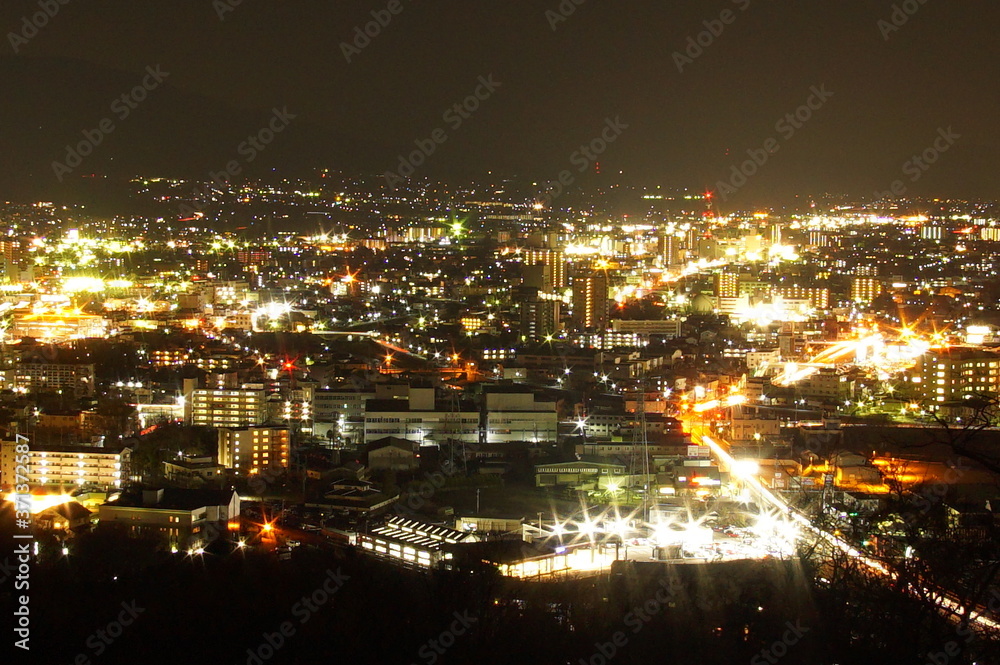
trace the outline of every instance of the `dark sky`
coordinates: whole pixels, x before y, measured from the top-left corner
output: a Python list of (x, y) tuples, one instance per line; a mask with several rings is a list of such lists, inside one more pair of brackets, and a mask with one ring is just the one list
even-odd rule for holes
[[(886, 40), (877, 22), (893, 14), (893, 2), (840, 0), (584, 1), (552, 31), (546, 10), (558, 11), (559, 1), (401, 1), (402, 10), (349, 65), (339, 46), (388, 1), (311, 2), (244, 0), (221, 20), (212, 1), (71, 0), (16, 54), (4, 38), (0, 62), (9, 114), (0, 125), (5, 152), (20, 156), (2, 170), (0, 193), (16, 196), (18, 187), (55, 181), (49, 163), (65, 154), (64, 146), (108, 114), (109, 102), (139, 79), (146, 66), (158, 64), (171, 75), (88, 159), (81, 170), (121, 173), (132, 170), (199, 175), (235, 156), (240, 138), (266, 125), (272, 107), (285, 107), (298, 116), (253, 167), (367, 169), (380, 172), (396, 167), (397, 156), (440, 127), (449, 137), (416, 175), (473, 177), (490, 169), (540, 179), (555, 178), (581, 144), (599, 136), (606, 118), (618, 117), (629, 126), (601, 158), (601, 172), (629, 183), (711, 187), (773, 136), (781, 147), (732, 200), (767, 203), (774, 197), (832, 191), (868, 196), (902, 178), (911, 194), (995, 196), (1000, 40), (996, 40), (1000, 3), (989, 1), (908, 0), (915, 13)], [(449, 126), (442, 113), (475, 90), (478, 76), (491, 74), (503, 85), (458, 129)], [(728, 8), (736, 18), (681, 74), (672, 56)], [(961, 137), (915, 182), (903, 163), (933, 145), (939, 129), (950, 127)], [(806, 101), (813, 85), (834, 93), (793, 136), (775, 124)], [(21, 30), (22, 17), (38, 10), (37, 1), (14, 0), (0, 8), (3, 32)]]

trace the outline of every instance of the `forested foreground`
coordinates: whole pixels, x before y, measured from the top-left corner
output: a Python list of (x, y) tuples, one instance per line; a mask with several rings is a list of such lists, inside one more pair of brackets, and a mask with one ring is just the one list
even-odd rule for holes
[[(153, 543), (99, 530), (78, 542), (71, 557), (55, 557), (32, 566), (29, 592), (32, 616), (31, 661), (49, 663), (375, 663), (641, 663), (943, 663), (1000, 662), (995, 642), (928, 609), (927, 604), (852, 565), (826, 566), (822, 574), (797, 561), (736, 562), (712, 565), (627, 564), (600, 578), (528, 583), (502, 578), (486, 567), (426, 574), (402, 569), (349, 551), (297, 548), (289, 561), (265, 553), (216, 551), (193, 557), (158, 551)], [(13, 579), (5, 581), (4, 605), (13, 606)]]

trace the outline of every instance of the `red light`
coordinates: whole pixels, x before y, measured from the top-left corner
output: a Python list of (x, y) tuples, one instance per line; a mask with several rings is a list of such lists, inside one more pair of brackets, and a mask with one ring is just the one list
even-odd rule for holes
[(704, 195), (705, 199), (709, 199), (708, 200), (712, 199), (714, 195), (712, 191), (706, 191)]

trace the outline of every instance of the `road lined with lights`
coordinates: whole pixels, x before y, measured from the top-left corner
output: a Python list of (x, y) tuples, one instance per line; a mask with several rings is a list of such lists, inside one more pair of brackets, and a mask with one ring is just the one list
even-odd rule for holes
[[(831, 546), (837, 548), (869, 569), (889, 579), (896, 579), (896, 573), (879, 561), (865, 554), (843, 539), (818, 527), (807, 517), (768, 489), (751, 472), (739, 476), (761, 498), (784, 515)], [(701, 445), (707, 445), (722, 463), (732, 470), (740, 468), (740, 463), (721, 445), (709, 436), (692, 431), (692, 439)], [(964, 615), (965, 610), (950, 592), (941, 593), (924, 588), (919, 590), (936, 600), (940, 606), (949, 610), (956, 619)], [(994, 631), (1000, 630), (1000, 623), (984, 616), (981, 607), (979, 612), (970, 616), (970, 621), (983, 628)]]
[(831, 368), (841, 363), (848, 362), (873, 366), (880, 375), (890, 375), (895, 368), (912, 366), (918, 358), (932, 348), (931, 343), (918, 337), (913, 331), (905, 328), (893, 339), (888, 339), (880, 331), (865, 335), (859, 338), (834, 342), (805, 362), (787, 362), (772, 380), (773, 385), (786, 387), (805, 380), (825, 368)]

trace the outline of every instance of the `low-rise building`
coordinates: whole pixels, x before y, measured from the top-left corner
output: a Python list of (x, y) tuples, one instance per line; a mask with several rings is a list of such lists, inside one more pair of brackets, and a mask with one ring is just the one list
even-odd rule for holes
[(81, 530), (89, 529), (92, 512), (76, 501), (68, 501), (45, 509), (33, 516), (33, 522), (36, 527), (44, 531), (57, 532), (69, 537)]
[(401, 564), (423, 568), (434, 568), (453, 557), (452, 553), (445, 550), (450, 544), (479, 542), (474, 534), (393, 515), (384, 525), (372, 529), (370, 533), (358, 533), (358, 544), (364, 551)]
[(536, 486), (541, 487), (552, 487), (556, 486), (577, 487), (591, 486), (596, 488), (606, 483), (608, 478), (618, 478), (624, 476), (626, 468), (623, 464), (616, 464), (578, 461), (572, 462), (539, 465), (535, 466)]
[(391, 505), (399, 499), (398, 493), (390, 494), (385, 492), (377, 485), (368, 481), (348, 478), (335, 481), (328, 492), (324, 496), (322, 501), (305, 504), (310, 508), (320, 508), (329, 513), (340, 514), (345, 513), (353, 519), (365, 518), (378, 513)]
[(433, 388), (405, 388), (405, 397), (381, 397), (367, 401), (365, 414), (364, 435), (366, 443), (389, 436), (411, 440), (421, 445), (439, 445), (451, 440), (473, 443), (479, 442), (480, 412), (470, 405), (460, 403), (450, 404), (436, 402)]
[(225, 467), (217, 462), (214, 457), (206, 456), (202, 457), (184, 457), (173, 460), (164, 461), (164, 475), (167, 480), (188, 486), (199, 486), (211, 483), (218, 483), (223, 476)]
[(534, 394), (518, 389), (490, 391), (485, 396), (485, 426), (486, 443), (506, 443), (520, 441), (534, 443), (556, 442), (558, 433), (558, 416), (555, 402), (539, 400)]
[(419, 467), (419, 460), (414, 449), (416, 445), (413, 441), (390, 436), (373, 441), (368, 448), (368, 467), (374, 471), (413, 471)]
[(177, 550), (202, 548), (210, 542), (228, 534), (230, 522), (238, 519), (240, 515), (240, 498), (234, 490), (217, 490), (164, 488), (140, 490), (123, 493), (116, 498), (101, 505), (99, 510), (100, 524), (117, 526), (126, 530), (129, 534), (137, 537), (144, 534), (153, 534), (162, 538), (167, 546)]
[(76, 397), (90, 396), (94, 394), (95, 369), (93, 364), (35, 363), (22, 363), (15, 366), (14, 377), (15, 389), (20, 388), (32, 392), (50, 391), (70, 394)]

